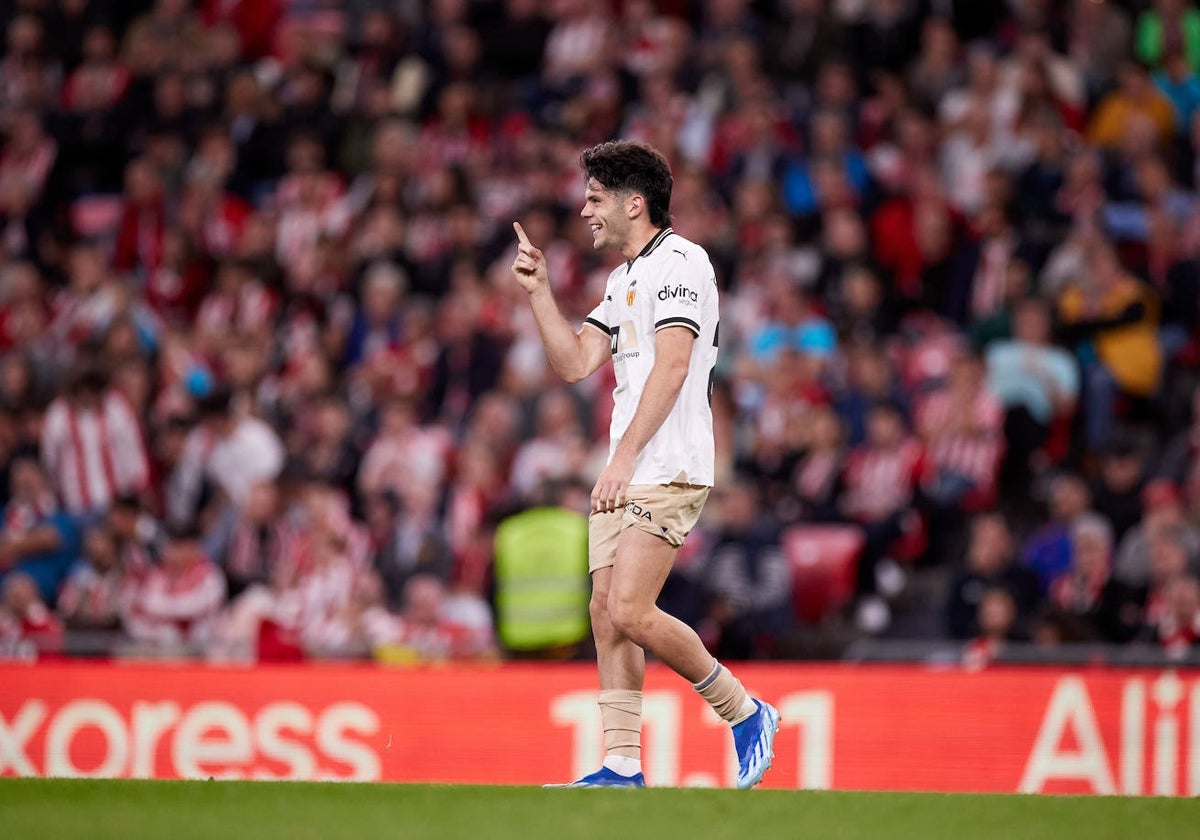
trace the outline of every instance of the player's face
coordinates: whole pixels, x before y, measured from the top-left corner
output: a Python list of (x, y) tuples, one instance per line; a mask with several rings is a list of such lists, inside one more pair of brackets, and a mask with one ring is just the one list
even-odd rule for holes
[(604, 187), (594, 179), (589, 179), (586, 186), (584, 206), (579, 213), (591, 229), (594, 249), (598, 250), (606, 248), (621, 250), (628, 236), (629, 220), (617, 195)]

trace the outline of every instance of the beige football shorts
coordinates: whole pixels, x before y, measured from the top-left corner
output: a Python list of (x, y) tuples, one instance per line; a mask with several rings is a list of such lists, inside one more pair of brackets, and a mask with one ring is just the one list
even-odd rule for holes
[(592, 512), (589, 518), (589, 573), (614, 565), (619, 535), (625, 528), (635, 527), (660, 538), (675, 547), (681, 546), (688, 534), (697, 522), (711, 488), (707, 486), (676, 483), (664, 485), (630, 485), (627, 489), (624, 509), (610, 512)]

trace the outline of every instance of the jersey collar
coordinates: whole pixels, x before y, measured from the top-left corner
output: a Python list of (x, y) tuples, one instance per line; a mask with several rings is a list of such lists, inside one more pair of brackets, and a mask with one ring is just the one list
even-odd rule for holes
[(649, 256), (662, 242), (668, 236), (674, 232), (670, 225), (659, 230), (643, 248), (635, 258), (627, 261), (627, 271), (631, 268), (636, 259)]

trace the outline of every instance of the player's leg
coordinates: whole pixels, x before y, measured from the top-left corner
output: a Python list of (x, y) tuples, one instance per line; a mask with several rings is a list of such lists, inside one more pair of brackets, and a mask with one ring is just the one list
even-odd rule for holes
[(596, 569), (592, 576), (593, 590), (590, 607), (593, 634), (596, 646), (600, 686), (599, 702), (605, 749), (604, 768), (628, 778), (641, 778), (641, 726), (642, 694), (645, 670), (645, 652), (615, 628), (608, 611), (608, 600), (611, 589), (612, 566)]
[(694, 685), (706, 678), (713, 669), (713, 658), (693, 629), (656, 606), (657, 598), (673, 564), (677, 549), (663, 539), (636, 527), (628, 527), (622, 531), (618, 544), (615, 564), (611, 571), (607, 606), (610, 620), (618, 633), (651, 653)]
[[(771, 705), (750, 697), (739, 680), (710, 655), (693, 629), (657, 607), (657, 599), (672, 566), (679, 546), (697, 518), (704, 499), (688, 501), (687, 492), (671, 487), (662, 493), (650, 493), (642, 505), (649, 518), (630, 517), (619, 536), (609, 588), (608, 613), (616, 631), (652, 654), (689, 681), (720, 717), (731, 724), (739, 757), (738, 787), (750, 787), (758, 782), (771, 764), (773, 740), (779, 724), (779, 714)], [(678, 511), (691, 508), (685, 516)]]
[(592, 631), (596, 647), (600, 687), (599, 703), (605, 746), (605, 760), (600, 769), (564, 787), (636, 787), (645, 785), (641, 769), (641, 709), (645, 664), (644, 651), (615, 629), (607, 610), (617, 542), (621, 527), (622, 511), (607, 513), (593, 513), (589, 520), (589, 563), (592, 581), (590, 612)]
[(601, 691), (615, 690), (642, 691), (644, 679), (645, 663), (644, 650), (616, 629), (612, 622), (608, 606), (610, 596), (613, 567), (608, 566), (596, 570), (592, 575), (592, 593), (589, 607), (593, 637), (595, 641)]

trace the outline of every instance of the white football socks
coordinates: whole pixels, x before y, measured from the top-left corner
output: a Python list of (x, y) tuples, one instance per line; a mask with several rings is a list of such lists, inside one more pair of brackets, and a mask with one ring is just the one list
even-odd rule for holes
[(603, 766), (622, 776), (631, 777), (636, 775), (642, 772), (640, 759), (627, 756), (617, 755), (607, 755), (603, 762)]

